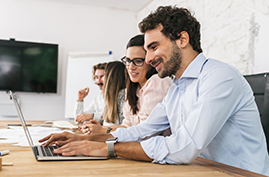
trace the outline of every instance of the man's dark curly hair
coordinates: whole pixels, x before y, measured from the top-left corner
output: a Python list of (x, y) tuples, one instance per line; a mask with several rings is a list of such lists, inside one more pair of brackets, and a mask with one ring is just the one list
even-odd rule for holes
[(163, 27), (163, 30), (161, 32), (172, 40), (175, 40), (180, 38), (180, 34), (182, 31), (186, 31), (189, 35), (189, 42), (193, 49), (199, 53), (203, 52), (202, 51), (200, 41), (200, 24), (195, 17), (191, 14), (189, 10), (184, 8), (179, 8), (175, 6), (159, 6), (156, 11), (151, 13), (139, 23), (139, 27), (141, 32), (144, 33), (149, 30), (151, 30), (157, 28), (160, 23)]

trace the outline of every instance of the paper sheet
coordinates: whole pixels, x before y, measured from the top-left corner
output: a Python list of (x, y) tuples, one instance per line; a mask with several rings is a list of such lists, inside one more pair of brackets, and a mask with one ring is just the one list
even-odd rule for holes
[[(29, 147), (29, 143), (28, 142), (25, 134), (22, 128), (23, 127), (15, 126), (11, 126), (13, 127), (9, 127), (9, 129), (0, 129), (0, 143), (18, 143), (13, 145), (14, 146), (25, 146)], [(37, 141), (40, 139), (52, 133), (60, 133), (65, 131), (58, 128), (37, 127), (28, 127), (30, 134), (31, 134), (34, 145), (38, 145), (41, 144)]]

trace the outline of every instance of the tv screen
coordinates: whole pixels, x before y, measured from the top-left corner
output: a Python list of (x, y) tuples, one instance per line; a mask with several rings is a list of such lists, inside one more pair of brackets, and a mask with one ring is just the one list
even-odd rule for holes
[(5, 91), (10, 90), (14, 91), (27, 92), (50, 93), (57, 93), (57, 86), (58, 52), (58, 45), (56, 44), (37, 43), (31, 42), (26, 42), (11, 40), (0, 40), (0, 90)]

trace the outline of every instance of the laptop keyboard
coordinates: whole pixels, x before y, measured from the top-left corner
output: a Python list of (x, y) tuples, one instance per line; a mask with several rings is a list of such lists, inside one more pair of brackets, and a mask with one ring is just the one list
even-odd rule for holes
[(41, 151), (44, 157), (45, 156), (49, 157), (54, 156), (62, 156), (59, 154), (55, 154), (54, 155), (53, 150), (59, 148), (56, 146), (40, 146)]

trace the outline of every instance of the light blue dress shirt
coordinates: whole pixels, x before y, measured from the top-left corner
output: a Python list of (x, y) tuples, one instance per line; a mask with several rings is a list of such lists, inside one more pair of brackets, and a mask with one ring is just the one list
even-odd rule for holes
[[(208, 59), (201, 53), (193, 60), (183, 74), (180, 79), (174, 79), (173, 83), (163, 101), (155, 107), (146, 121), (136, 126), (130, 127), (126, 129), (119, 129), (111, 134), (115, 137), (119, 137), (119, 141), (139, 141), (145, 153), (157, 163), (188, 164), (192, 162), (198, 155), (205, 158), (258, 173), (269, 175), (269, 159), (267, 151), (267, 146), (258, 111), (250, 86), (240, 73), (234, 68), (229, 65), (214, 59)], [(170, 127), (172, 135), (167, 137), (159, 136), (153, 136)]]

